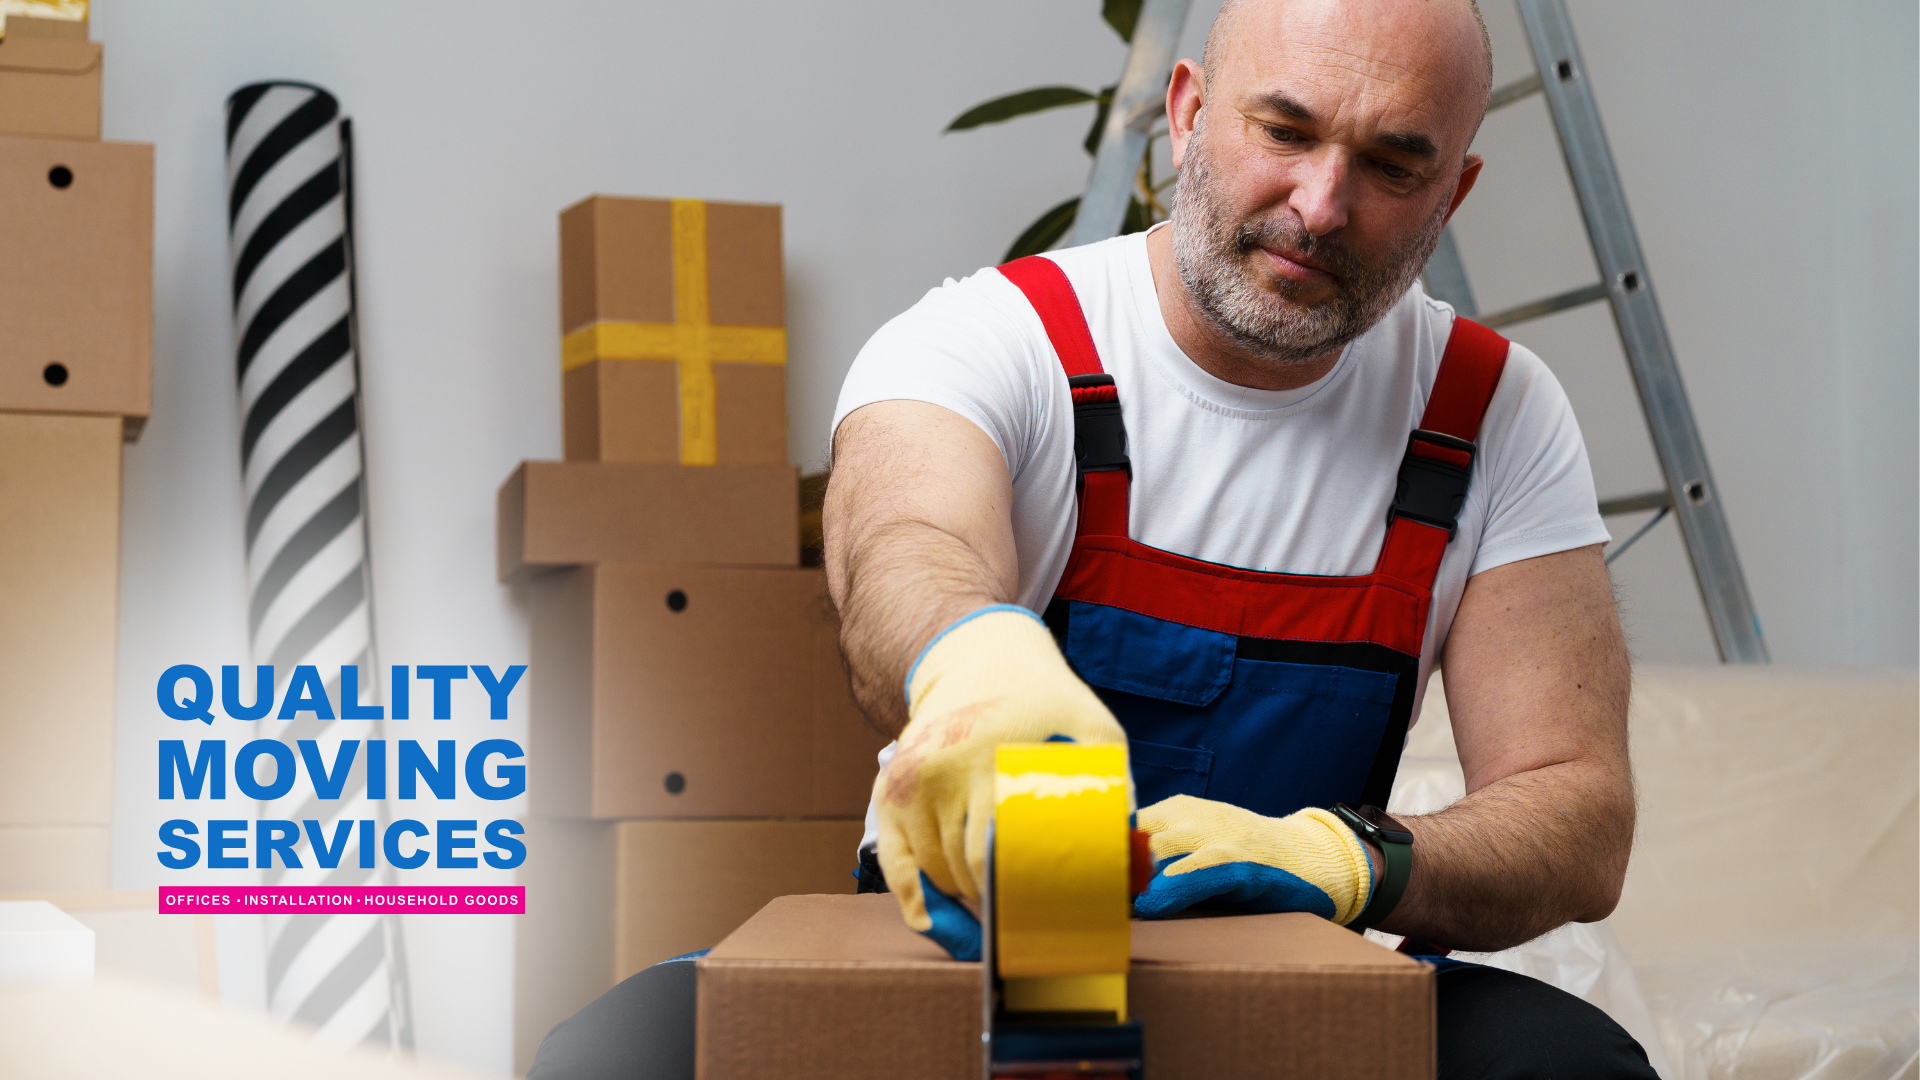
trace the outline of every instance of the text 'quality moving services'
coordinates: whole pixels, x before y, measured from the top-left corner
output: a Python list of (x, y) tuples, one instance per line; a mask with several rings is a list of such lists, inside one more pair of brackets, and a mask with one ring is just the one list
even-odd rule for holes
[[(229, 773), (240, 797), (269, 804), (300, 793), (306, 806), (351, 799), (412, 801), (428, 793), (437, 800), (454, 800), (463, 780), (468, 793), (488, 801), (505, 801), (525, 793), (525, 750), (511, 739), (482, 739), (461, 750), (457, 741), (344, 737), (255, 739), (240, 743), (229, 761), (226, 739), (161, 739), (156, 748), (159, 799), (227, 800)], [(373, 868), (381, 857), (396, 868), (474, 869), (484, 862), (494, 869), (514, 869), (526, 859), (522, 825), (508, 817), (481, 824), (477, 819), (356, 819), (209, 818), (204, 827), (205, 867), (212, 869), (303, 867), (296, 848), (304, 834), (311, 857), (320, 868), (333, 869), (351, 852), (361, 868)], [(510, 665), (497, 674), (486, 665), (394, 665), (389, 682), (390, 718), (385, 706), (361, 703), (359, 668), (350, 665), (340, 668), (338, 711), (316, 666), (298, 665), (276, 701), (274, 667), (255, 667), (252, 702), (243, 701), (240, 667), (222, 666), (218, 701), (223, 715), (238, 720), (386, 721), (410, 719), (415, 682), (431, 685), (433, 720), (452, 719), (452, 682), (472, 676), (488, 694), (490, 719), (506, 720), (510, 696), (526, 672), (525, 665)], [(215, 690), (207, 669), (180, 663), (162, 673), (155, 692), (162, 712), (175, 720), (214, 723)], [(162, 823), (158, 836), (167, 849), (156, 853), (163, 867), (180, 870), (201, 866), (203, 829), (194, 819), (176, 818)], [(359, 772), (365, 779), (349, 792), (349, 779)], [(353, 733), (350, 724), (328, 732)]]

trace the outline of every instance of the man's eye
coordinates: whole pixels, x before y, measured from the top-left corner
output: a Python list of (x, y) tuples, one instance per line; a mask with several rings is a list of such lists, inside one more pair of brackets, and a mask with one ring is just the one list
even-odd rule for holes
[(1380, 162), (1379, 166), (1383, 174), (1391, 180), (1405, 180), (1413, 175), (1410, 171), (1390, 163)]
[(1272, 140), (1281, 143), (1291, 143), (1299, 140), (1298, 133), (1290, 129), (1269, 126), (1266, 130)]

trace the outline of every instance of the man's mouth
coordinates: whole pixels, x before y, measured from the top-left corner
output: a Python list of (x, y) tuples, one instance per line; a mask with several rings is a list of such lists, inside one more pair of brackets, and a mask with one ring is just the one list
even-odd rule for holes
[(1310, 257), (1298, 252), (1288, 252), (1262, 246), (1258, 249), (1264, 254), (1275, 272), (1281, 277), (1304, 284), (1331, 282), (1337, 279), (1335, 275)]

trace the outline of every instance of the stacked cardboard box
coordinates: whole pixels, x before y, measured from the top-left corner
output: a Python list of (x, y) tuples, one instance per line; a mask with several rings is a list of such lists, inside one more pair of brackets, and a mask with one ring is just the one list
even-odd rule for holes
[(98, 889), (108, 885), (122, 440), (136, 437), (149, 411), (152, 277), (152, 146), (100, 141), (102, 46), (88, 40), (86, 22), (17, 17), (8, 16), (0, 42), (0, 253), (0, 490), (0, 788), (0, 891)]
[(532, 691), (529, 741), (528, 914), (519, 920), (516, 951), (516, 1063), (523, 1070), (551, 1026), (641, 967), (714, 944), (776, 895), (852, 891), (855, 849), (882, 739), (865, 724), (850, 696), (822, 571), (800, 566), (800, 486), (786, 455), (784, 306), (779, 207), (594, 196), (560, 215), (564, 462), (524, 462), (499, 491), (499, 576), (523, 589), (530, 610)]

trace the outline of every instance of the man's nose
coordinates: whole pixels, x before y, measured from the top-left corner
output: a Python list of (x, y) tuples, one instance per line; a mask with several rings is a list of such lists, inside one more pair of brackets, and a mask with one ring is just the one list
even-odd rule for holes
[(1352, 165), (1347, 155), (1335, 147), (1324, 147), (1298, 161), (1294, 175), (1295, 185), (1287, 203), (1311, 235), (1318, 237), (1342, 228), (1347, 222), (1350, 197), (1347, 189), (1352, 179)]

